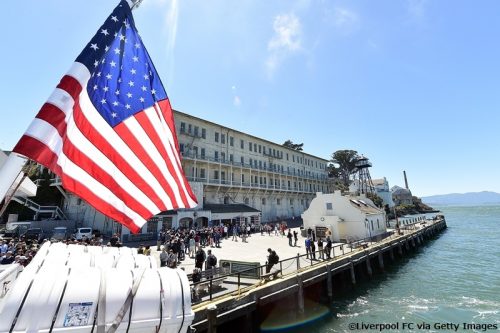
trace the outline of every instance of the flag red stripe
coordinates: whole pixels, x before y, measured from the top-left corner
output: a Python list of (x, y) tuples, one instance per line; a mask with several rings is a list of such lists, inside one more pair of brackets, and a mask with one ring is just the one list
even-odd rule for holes
[[(72, 143), (69, 139), (63, 147), (63, 151), (68, 158), (76, 164), (86, 172), (96, 180), (108, 188), (128, 206), (146, 220), (152, 213), (140, 203), (116, 182), (116, 180), (105, 171), (96, 163), (72, 144)], [(63, 187), (67, 184), (63, 183)]]
[[(74, 120), (81, 132), (85, 136), (114, 164), (118, 166), (124, 175), (152, 200), (158, 208), (162, 210), (165, 209), (162, 201), (151, 187), (138, 173), (112, 146), (93, 126), (87, 119), (81, 110), (80, 105), (75, 105), (74, 110)], [(73, 161), (78, 165), (78, 161)], [(109, 175), (110, 179), (113, 175)]]
[(22, 137), (16, 145), (13, 150), (14, 151), (40, 163), (50, 169), (59, 176), (63, 173), (60, 167), (57, 163), (58, 156), (43, 143), (40, 141), (30, 136), (24, 135)]
[(66, 114), (59, 109), (59, 108), (54, 105), (49, 103), (45, 103), (39, 112), (36, 117), (45, 121), (50, 124), (55, 128), (56, 128), (58, 132), (61, 137), (65, 134), (67, 126), (65, 120)]
[(179, 158), (172, 162), (177, 164), (178, 168), (182, 173), (181, 177), (184, 184), (184, 187), (187, 191), (192, 200), (197, 201), (196, 197), (192, 191), (191, 187), (188, 181), (185, 176), (182, 166), (180, 162), (181, 155), (180, 153), (178, 139), (176, 134), (173, 113), (170, 103), (168, 99), (158, 102), (160, 110), (155, 106), (155, 108), (158, 112), (162, 113), (165, 120), (173, 136), (175, 142), (175, 146), (171, 149), (176, 152)]
[[(171, 187), (166, 180), (164, 176), (158, 166), (154, 162), (143, 146), (136, 138), (124, 122), (123, 122), (113, 128), (118, 134), (129, 146), (132, 151), (139, 157), (143, 163), (159, 182), (165, 192), (166, 192), (172, 203), (173, 209), (176, 209), (180, 207), (176, 199)], [(168, 207), (162, 206), (162, 210)]]
[[(146, 113), (143, 112), (135, 115), (137, 120), (141, 125), (145, 132), (148, 133), (149, 137), (155, 146), (158, 150), (164, 161), (168, 161), (169, 159), (167, 152), (161, 140), (158, 136), (156, 131), (150, 121)], [(188, 205), (187, 199), (183, 189), (182, 188), (184, 184), (182, 184), (180, 179), (176, 175), (175, 170), (171, 163), (165, 163), (167, 167), (168, 171), (172, 176), (176, 183), (179, 189), (179, 193), (184, 206)]]
[(65, 75), (61, 80), (57, 87), (57, 88), (61, 89), (65, 91), (71, 96), (72, 96), (76, 104), (79, 96), (82, 90), (82, 86), (80, 84), (78, 80), (71, 76), (67, 75)]
[(109, 204), (96, 195), (91, 191), (82, 183), (64, 174), (62, 177), (63, 183), (65, 188), (88, 201), (92, 203), (92, 206), (105, 215), (110, 217), (113, 219), (118, 221), (123, 224), (128, 228), (134, 233), (139, 232), (141, 228), (137, 226), (131, 218), (125, 214), (115, 208), (113, 205)]

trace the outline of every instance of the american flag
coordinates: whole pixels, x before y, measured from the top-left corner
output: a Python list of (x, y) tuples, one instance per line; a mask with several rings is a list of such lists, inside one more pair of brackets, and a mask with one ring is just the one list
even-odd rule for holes
[(130, 7), (127, 1), (122, 0), (78, 57), (13, 150), (46, 166), (62, 178), (63, 187), (85, 200), (105, 215), (123, 224), (133, 232), (138, 232), (147, 219), (165, 210), (196, 207), (197, 201), (182, 170), (172, 110), (166, 93), (150, 58), (135, 27)]

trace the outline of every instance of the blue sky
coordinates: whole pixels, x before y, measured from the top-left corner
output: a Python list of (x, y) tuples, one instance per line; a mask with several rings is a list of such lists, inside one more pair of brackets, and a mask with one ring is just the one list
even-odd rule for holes
[[(500, 26), (498, 1), (405, 0), (395, 1), (277, 0), (273, 1), (221, 0), (203, 1), (145, 0), (134, 13), (137, 27), (161, 77), (174, 109), (279, 143), (290, 139), (296, 143), (304, 143), (305, 152), (327, 159), (338, 149), (353, 149), (371, 159), (371, 178), (387, 177), (391, 186), (404, 185), (403, 170), (407, 172), (410, 187), (417, 196), (485, 190), (500, 192), (499, 168), (500, 120)], [(5, 1), (0, 12), (0, 26), (4, 32), (0, 60), (2, 65), (0, 121), (0, 148), (10, 151), (71, 64), (118, 2), (99, 0), (72, 1), (62, 0)]]

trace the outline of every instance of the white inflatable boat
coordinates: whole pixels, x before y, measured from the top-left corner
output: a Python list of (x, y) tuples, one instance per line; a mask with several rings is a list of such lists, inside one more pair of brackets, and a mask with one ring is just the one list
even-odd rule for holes
[(184, 271), (180, 269), (158, 268), (154, 257), (137, 254), (137, 249), (74, 245), (47, 242), (41, 247), (31, 263), (20, 272), (20, 265), (5, 265), (0, 272), (0, 282), (3, 287), (0, 297), (0, 332), (170, 332), (186, 332), (194, 317), (191, 305), (189, 282)]

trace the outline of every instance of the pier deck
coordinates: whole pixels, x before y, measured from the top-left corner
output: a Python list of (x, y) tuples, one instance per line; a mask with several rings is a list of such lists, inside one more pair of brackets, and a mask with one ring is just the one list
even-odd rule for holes
[[(427, 220), (423, 223), (418, 223), (401, 230), (402, 235), (394, 233), (390, 236), (378, 242), (368, 242), (366, 247), (351, 248), (345, 244), (334, 244), (335, 257), (329, 260), (311, 260), (305, 258), (304, 237), (299, 236), (297, 247), (289, 247), (287, 236), (262, 234), (258, 233), (248, 238), (248, 243), (232, 241), (231, 237), (223, 241), (220, 248), (210, 248), (219, 260), (234, 260), (265, 263), (268, 248), (275, 249), (282, 260), (290, 258), (274, 267), (282, 270), (282, 276), (270, 281), (263, 282), (259, 280), (242, 278), (238, 280), (237, 276), (226, 277), (221, 290), (214, 288), (211, 301), (209, 295), (205, 295), (194, 304), (195, 318), (192, 326), (198, 331), (212, 331), (213, 327), (221, 324), (252, 313), (259, 307), (291, 295), (298, 295), (298, 303), (299, 309), (304, 288), (325, 281), (331, 286), (332, 276), (341, 272), (350, 271), (350, 277), (352, 284), (356, 283), (355, 267), (361, 265), (371, 276), (373, 265), (383, 269), (385, 259), (393, 259), (395, 255), (402, 255), (410, 250), (423, 244), (427, 238), (447, 227), (444, 218), (436, 220)], [(194, 260), (188, 258), (181, 263), (181, 267), (185, 267), (187, 273), (191, 273), (194, 266)], [(328, 287), (328, 296), (332, 297), (331, 287)], [(298, 259), (297, 254), (302, 255)]]

